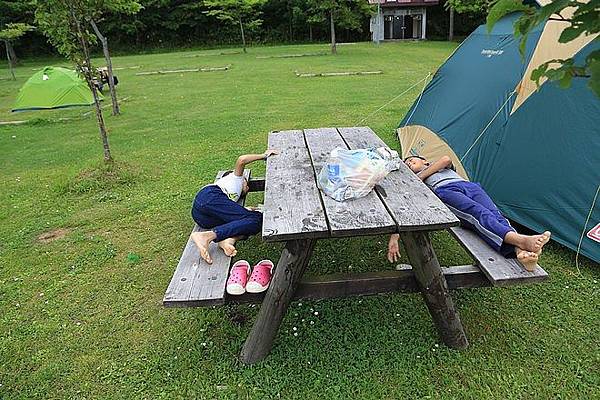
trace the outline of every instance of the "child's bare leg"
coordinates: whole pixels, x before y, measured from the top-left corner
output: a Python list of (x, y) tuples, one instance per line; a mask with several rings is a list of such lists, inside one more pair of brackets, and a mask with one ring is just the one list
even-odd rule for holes
[(538, 235), (523, 235), (513, 231), (507, 233), (504, 239), (505, 242), (519, 248), (529, 252), (541, 253), (543, 246), (549, 241), (551, 234), (548, 230), (542, 234)]
[(212, 259), (209, 253), (209, 246), (212, 241), (217, 238), (215, 232), (211, 231), (205, 231), (203, 232), (195, 232), (190, 235), (192, 239), (198, 248), (201, 256), (208, 264), (212, 264)]
[(239, 237), (232, 237), (234, 238), (229, 238), (224, 240), (220, 242), (218, 242), (218, 245), (224, 252), (228, 257), (234, 257), (237, 253), (237, 249), (235, 248), (235, 244), (239, 239)]
[(518, 262), (524, 266), (527, 271), (532, 272), (535, 270), (539, 257), (539, 253), (527, 251), (515, 246), (515, 250), (517, 257)]

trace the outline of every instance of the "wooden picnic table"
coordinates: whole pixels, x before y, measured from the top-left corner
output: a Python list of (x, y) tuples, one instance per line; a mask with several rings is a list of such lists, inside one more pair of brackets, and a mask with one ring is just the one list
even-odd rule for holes
[[(468, 344), (464, 330), (447, 289), (486, 287), (501, 287), (540, 282), (548, 278), (548, 274), (539, 266), (532, 272), (527, 271), (513, 259), (502, 257), (472, 231), (457, 226), (459, 222), (443, 203), (402, 163), (398, 171), (393, 171), (366, 197), (337, 203), (317, 189), (316, 177), (331, 151), (337, 147), (354, 149), (385, 146), (369, 127), (348, 128), (327, 128), (272, 132), (269, 136), (269, 147), (279, 149), (282, 154), (268, 158), (266, 178), (252, 177), (249, 169), (244, 172), (251, 192), (264, 191), (263, 239), (268, 242), (286, 242), (269, 287), (266, 293), (231, 296), (226, 293), (226, 283), (232, 261), (213, 242), (210, 249), (214, 264), (207, 264), (201, 257), (190, 236), (163, 298), (164, 307), (200, 307), (249, 302), (262, 303), (257, 319), (243, 347), (240, 357), (244, 363), (254, 363), (267, 356), (290, 301), (297, 299), (317, 299), (404, 292), (421, 292), (444, 343), (453, 348), (465, 348)], [(360, 273), (342, 273), (319, 276), (303, 277), (317, 240), (326, 238), (351, 237), (399, 233), (411, 263), (399, 269)], [(473, 264), (441, 268), (429, 239), (429, 232), (447, 229), (473, 258)], [(195, 224), (191, 233), (202, 229)], [(225, 171), (219, 171), (215, 179), (219, 179)], [(241, 197), (238, 202), (243, 205), (246, 197)]]
[[(468, 343), (461, 321), (450, 296), (447, 283), (429, 238), (429, 231), (441, 230), (459, 225), (459, 220), (403, 163), (397, 171), (392, 172), (368, 195), (361, 198), (338, 202), (323, 194), (317, 187), (316, 176), (324, 165), (331, 151), (337, 147), (352, 149), (387, 146), (370, 128), (327, 128), (271, 132), (267, 147), (279, 150), (281, 154), (268, 158), (265, 178), (262, 237), (265, 242), (286, 242), (256, 321), (242, 349), (241, 360), (246, 363), (254, 363), (267, 356), (288, 306), (307, 267), (317, 239), (399, 233), (405, 246), (419, 286), (434, 321), (444, 342), (452, 348), (465, 348)], [(360, 280), (352, 293), (360, 293)]]

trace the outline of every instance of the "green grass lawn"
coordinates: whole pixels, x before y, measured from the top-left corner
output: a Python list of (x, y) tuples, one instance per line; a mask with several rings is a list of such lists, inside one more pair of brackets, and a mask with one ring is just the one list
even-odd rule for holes
[[(189, 208), (197, 189), (212, 180), (217, 170), (230, 168), (238, 154), (264, 151), (269, 130), (332, 126), (351, 126), (437, 68), (454, 49), (455, 44), (426, 42), (342, 46), (337, 56), (259, 59), (255, 56), (327, 51), (325, 45), (254, 48), (246, 55), (187, 57), (191, 54), (213, 54), (217, 51), (115, 57), (115, 67), (142, 67), (117, 71), (123, 113), (118, 118), (105, 114), (117, 167), (98, 174), (103, 151), (93, 115), (81, 116), (88, 108), (17, 114), (9, 113), (19, 87), (44, 62), (27, 60), (17, 71), (18, 81), (0, 80), (0, 121), (32, 119), (30, 124), (0, 128), (0, 399), (65, 398), (149, 399), (172, 398), (308, 398), (585, 399), (600, 398), (600, 268), (585, 259), (577, 271), (574, 252), (550, 243), (540, 262), (552, 277), (544, 284), (506, 289), (471, 289), (452, 293), (472, 345), (465, 351), (452, 351), (442, 346), (420, 295), (397, 295), (292, 303), (268, 360), (252, 367), (242, 366), (236, 358), (259, 308), (246, 305), (196, 309), (164, 309), (160, 303), (192, 226)], [(394, 269), (384, 259), (387, 237), (323, 241), (318, 244), (308, 273)], [(418, 94), (421, 85), (365, 121), (392, 147), (399, 147), (392, 132)], [(445, 234), (434, 234), (434, 243), (443, 265), (467, 264), (469, 257)], [(281, 247), (252, 238), (239, 246), (240, 254), (252, 262), (268, 257), (276, 260)], [(135, 72), (223, 65), (232, 64), (231, 71), (135, 77)], [(383, 70), (383, 75), (296, 79), (294, 72), (360, 71)], [(65, 236), (48, 240), (39, 237), (49, 232)], [(264, 174), (264, 165), (255, 165), (254, 175)], [(252, 194), (250, 203), (261, 202), (260, 194)], [(66, 65), (58, 58), (45, 64)], [(8, 71), (0, 68), (0, 77), (8, 77)]]

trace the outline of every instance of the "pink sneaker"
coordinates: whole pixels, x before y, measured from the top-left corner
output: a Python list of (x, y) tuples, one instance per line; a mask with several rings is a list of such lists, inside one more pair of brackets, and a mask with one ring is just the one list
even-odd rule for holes
[(260, 293), (266, 290), (269, 286), (271, 280), (272, 274), (272, 269), (274, 268), (274, 264), (269, 260), (263, 260), (253, 267), (252, 273), (246, 287), (246, 291), (249, 293)]
[(228, 294), (233, 295), (241, 295), (245, 293), (246, 289), (246, 285), (250, 271), (250, 266), (248, 262), (244, 260), (240, 260), (235, 263), (232, 267), (230, 273), (226, 286), (226, 290)]

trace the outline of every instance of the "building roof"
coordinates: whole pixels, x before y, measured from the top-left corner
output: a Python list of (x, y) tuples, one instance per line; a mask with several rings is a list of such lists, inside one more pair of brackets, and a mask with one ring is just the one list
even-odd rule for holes
[(439, 0), (369, 0), (369, 4), (374, 4), (381, 3), (381, 7), (396, 7), (417, 6), (431, 6), (439, 4)]

